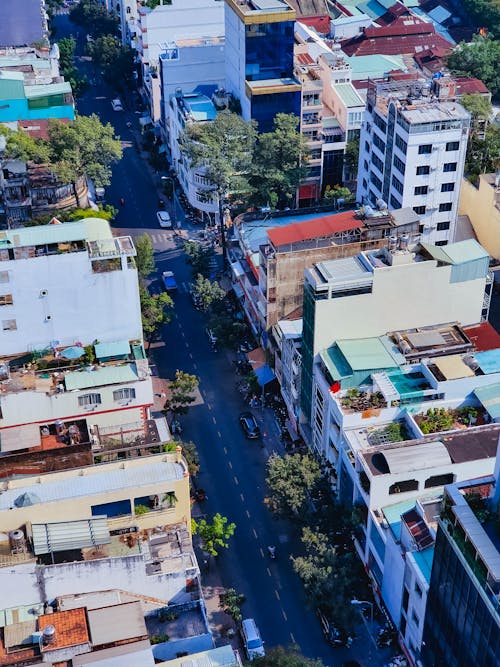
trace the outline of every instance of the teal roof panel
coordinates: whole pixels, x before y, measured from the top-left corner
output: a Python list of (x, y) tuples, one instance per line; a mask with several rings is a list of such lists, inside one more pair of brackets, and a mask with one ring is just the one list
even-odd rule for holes
[(363, 339), (357, 339), (337, 341), (337, 345), (341, 351), (350, 367), (354, 370), (396, 368), (398, 365), (393, 357), (380, 340), (379, 338), (367, 338)]
[(486, 374), (490, 374), (500, 372), (500, 349), (494, 349), (490, 350), (481, 352), (476, 352), (474, 356), (475, 356), (477, 360), (482, 371)]
[(345, 378), (352, 376), (353, 372), (351, 368), (339, 348), (336, 345), (320, 352), (320, 355), (331, 376), (333, 381), (339, 381)]
[(335, 84), (334, 87), (335, 90), (346, 107), (350, 108), (355, 107), (365, 107), (365, 103), (357, 92), (353, 85), (350, 83), (345, 83), (341, 84)]
[(138, 375), (135, 364), (128, 364), (116, 366), (107, 366), (91, 371), (83, 371), (69, 372), (65, 374), (65, 385), (67, 391), (91, 388), (137, 381)]
[(422, 573), (428, 584), (430, 584), (431, 575), (433, 559), (434, 555), (434, 547), (429, 547), (421, 551), (415, 551), (411, 553), (417, 565)]
[(382, 508), (382, 511), (387, 521), (396, 540), (400, 541), (402, 514), (403, 514), (414, 507), (416, 502), (415, 498)]
[(493, 420), (500, 419), (500, 383), (495, 383), (487, 386), (476, 388), (474, 392), (479, 400), (487, 411), (490, 416)]
[(71, 93), (72, 91), (71, 86), (69, 82), (64, 82), (60, 83), (55, 83), (31, 86), (24, 86), (25, 94), (27, 99), (31, 99), (53, 95)]
[(482, 259), (489, 259), (489, 255), (479, 243), (474, 239), (469, 239), (444, 246), (436, 246), (432, 244), (420, 243), (433, 257), (439, 261), (455, 265)]
[(103, 343), (99, 343), (94, 346), (95, 352), (96, 357), (99, 359), (117, 356), (121, 356), (128, 355), (131, 351), (130, 344), (128, 340), (124, 340), (120, 341), (111, 342)]
[(51, 224), (0, 231), (0, 247), (22, 247), (58, 243), (64, 243), (85, 240), (89, 241), (113, 238), (108, 221), (96, 218), (87, 218), (79, 221)]

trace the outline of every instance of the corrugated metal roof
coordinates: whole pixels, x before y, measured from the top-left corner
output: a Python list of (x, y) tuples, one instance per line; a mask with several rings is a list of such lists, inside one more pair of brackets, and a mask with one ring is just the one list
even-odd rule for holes
[(4, 629), (4, 645), (6, 649), (27, 645), (32, 646), (33, 642), (32, 635), (37, 631), (37, 622), (35, 618), (33, 619), (8, 625)]
[(176, 658), (166, 662), (158, 663), (156, 667), (238, 667), (239, 663), (236, 658), (231, 645), (226, 645), (198, 653), (192, 654), (186, 657)]
[(353, 370), (357, 370), (394, 368), (398, 366), (394, 359), (382, 343), (379, 338), (366, 338), (362, 339), (340, 340), (336, 344)]
[(83, 220), (72, 222), (65, 222), (61, 224), (52, 224), (1, 231), (0, 232), (0, 247), (4, 246), (11, 247), (21, 247), (41, 245), (56, 243), (64, 243), (85, 240), (89, 241), (109, 238), (113, 237), (108, 222), (102, 219), (94, 218), (87, 218)]
[(419, 445), (405, 446), (385, 449), (380, 452), (385, 458), (391, 474), (407, 473), (412, 471), (433, 468), (448, 465), (452, 463), (449, 453), (443, 443), (436, 441)]
[(78, 389), (93, 388), (115, 384), (138, 381), (138, 376), (135, 364), (132, 363), (118, 366), (108, 366), (99, 368), (93, 371), (78, 371), (66, 373), (64, 379), (67, 392)]
[(451, 380), (469, 377), (473, 377), (475, 373), (468, 365), (464, 363), (462, 356), (459, 354), (454, 355), (448, 355), (435, 358), (433, 361), (436, 366), (445, 378), (447, 380)]
[(480, 352), (476, 352), (474, 356), (475, 356), (479, 364), (482, 371), (486, 374), (490, 374), (500, 372), (500, 349), (493, 349), (488, 351)]
[(40, 503), (46, 503), (101, 494), (131, 487), (143, 487), (182, 479), (184, 470), (182, 465), (158, 457), (152, 462), (141, 465), (123, 463), (121, 468), (113, 464), (101, 466), (97, 469), (87, 468), (73, 471), (62, 479), (51, 479), (51, 473), (38, 477), (40, 482), (28, 484), (24, 486), (9, 489), (0, 494), (0, 510), (15, 508), (15, 499), (24, 494), (28, 494), (32, 497), (37, 497)]
[(489, 259), (489, 255), (479, 243), (474, 239), (468, 239), (466, 240), (444, 246), (436, 246), (432, 244), (425, 243), (421, 243), (422, 247), (437, 260), (452, 264), (460, 264), (481, 259)]
[(353, 57), (347, 57), (347, 60), (352, 69), (352, 79), (355, 80), (370, 78), (378, 78), (383, 76), (388, 72), (395, 69), (400, 69), (404, 71), (408, 69), (402, 57), (396, 55), (390, 56), (379, 54), (374, 54), (370, 55), (357, 55)]
[(154, 667), (155, 664), (153, 655), (149, 641), (144, 640), (123, 645), (119, 645), (114, 647), (72, 657), (72, 667)]
[(129, 354), (131, 350), (129, 340), (121, 340), (123, 341), (118, 341), (102, 343), (99, 343), (94, 346), (95, 354), (98, 359), (116, 356), (121, 356)]
[(478, 387), (473, 391), (493, 420), (500, 419), (500, 383), (495, 383), (484, 387)]
[(336, 345), (320, 352), (320, 356), (328, 370), (329, 373), (333, 381), (339, 381), (345, 378), (352, 376), (353, 372), (339, 348)]
[(69, 82), (63, 82), (59, 83), (54, 83), (41, 85), (25, 86), (25, 94), (27, 99), (34, 99), (54, 95), (70, 93), (72, 92), (71, 86)]
[(134, 601), (113, 606), (107, 606), (101, 609), (87, 610), (88, 621), (91, 639), (93, 646), (100, 646), (130, 639), (143, 637), (147, 637), (148, 633), (146, 628), (141, 601)]
[(346, 107), (350, 108), (357, 107), (365, 107), (365, 103), (355, 89), (351, 83), (346, 83), (342, 84), (335, 84), (334, 89)]
[(107, 544), (111, 542), (106, 516), (74, 521), (37, 524), (32, 525), (33, 546), (35, 555), (45, 554), (74, 549), (80, 549)]
[(426, 549), (421, 551), (415, 551), (410, 554), (415, 560), (416, 563), (421, 572), (428, 584), (430, 584), (431, 575), (433, 559), (434, 555), (434, 547), (430, 547)]
[(324, 237), (345, 231), (364, 227), (364, 222), (360, 219), (355, 217), (354, 211), (347, 211), (314, 219), (273, 228), (267, 231), (269, 239), (275, 247), (299, 242), (315, 238)]

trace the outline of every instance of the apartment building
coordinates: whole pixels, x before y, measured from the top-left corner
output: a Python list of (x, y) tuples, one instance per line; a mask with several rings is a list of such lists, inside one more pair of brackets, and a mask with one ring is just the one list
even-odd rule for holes
[(1, 361), (0, 408), (0, 451), (4, 453), (35, 448), (49, 449), (93, 442), (96, 447), (102, 446), (102, 439), (111, 440), (125, 430), (131, 437), (143, 438), (147, 429), (149, 409), (153, 402), (152, 383), (142, 341), (142, 331), (134, 246), (130, 236), (113, 237), (108, 223), (100, 219), (88, 218), (82, 221), (25, 228), (0, 232), (1, 329), (0, 334)]
[(445, 664), (454, 667), (461, 665), (472, 664), (482, 667), (498, 665), (500, 652), (500, 544), (498, 528), (494, 526), (495, 517), (498, 523), (498, 511), (500, 470), (499, 455), (494, 475), (477, 480), (471, 475), (469, 481), (459, 482), (446, 486), (438, 526), (436, 543), (429, 589), (421, 651), (417, 656), (421, 663), (429, 667)]
[(360, 330), (369, 338), (385, 335), (386, 331), (432, 326), (437, 323), (458, 321), (465, 325), (471, 325), (487, 319), (488, 307), (488, 294), (491, 289), (492, 277), (488, 276), (489, 256), (476, 241), (470, 240), (452, 244), (447, 249), (425, 243), (415, 246), (408, 245), (409, 238), (390, 239), (387, 247), (377, 251), (361, 253), (357, 256), (321, 262), (305, 271), (302, 360), (302, 409), (306, 420), (311, 416), (312, 386), (313, 368), (320, 352), (327, 349), (336, 341), (358, 339)]
[(450, 88), (436, 90), (428, 79), (416, 78), (393, 81), (369, 82), (365, 120), (361, 128), (357, 200), (372, 207), (380, 199), (387, 203), (390, 209), (411, 206), (422, 219), (422, 239), (437, 245), (445, 245), (454, 239), (467, 143), (470, 115), (456, 100)]
[(294, 25), (296, 13), (285, 0), (225, 0), (225, 28), (226, 88), (228, 92), (238, 99), (241, 105), (242, 115), (245, 120), (257, 120), (259, 132), (272, 131), (273, 121), (277, 113), (292, 113), (300, 118), (301, 86), (295, 77), (293, 69)]

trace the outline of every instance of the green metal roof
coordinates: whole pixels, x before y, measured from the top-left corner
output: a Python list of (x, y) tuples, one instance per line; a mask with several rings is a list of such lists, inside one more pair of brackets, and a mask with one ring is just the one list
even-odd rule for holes
[(71, 93), (72, 91), (71, 86), (69, 82), (63, 82), (59, 83), (55, 83), (31, 86), (25, 86), (24, 89), (26, 98), (30, 99), (60, 94)]
[(24, 56), (14, 56), (8, 55), (4, 56), (0, 56), (0, 68), (15, 67), (25, 65), (32, 65), (36, 70), (45, 69), (50, 69), (51, 65), (51, 61), (47, 59), (39, 58), (33, 55), (29, 54)]
[(337, 118), (333, 117), (325, 117), (327, 118), (322, 118), (321, 123), (323, 128), (333, 128), (340, 127), (340, 124)]
[(337, 342), (337, 346), (341, 351), (350, 367), (354, 370), (397, 368), (398, 364), (393, 357), (382, 343), (379, 338), (367, 338), (363, 339), (343, 340)]
[(123, 356), (129, 354), (131, 350), (129, 341), (126, 340), (111, 342), (95, 344), (95, 356), (99, 359), (117, 356)]
[(500, 382), (483, 387), (475, 388), (474, 392), (493, 420), (500, 418)]
[(369, 78), (380, 78), (390, 71), (396, 69), (400, 69), (406, 72), (407, 68), (402, 57), (393, 55), (391, 56), (379, 54), (372, 54), (374, 55), (356, 56), (347, 57), (346, 59), (352, 70), (351, 74), (353, 80), (361, 80)]
[(488, 254), (480, 244), (474, 239), (469, 239), (444, 246), (436, 246), (432, 244), (425, 243), (421, 243), (422, 247), (436, 260), (455, 265), (487, 258), (489, 258)]
[(345, 378), (352, 376), (353, 372), (339, 348), (336, 345), (320, 352), (320, 355), (331, 376), (333, 381), (339, 381)]
[(69, 372), (65, 374), (65, 385), (67, 391), (105, 386), (114, 384), (118, 384), (137, 381), (138, 377), (135, 364), (126, 364), (124, 365), (103, 367), (93, 371), (83, 371)]
[(0, 71), (0, 100), (7, 100), (20, 99), (24, 97), (24, 82), (22, 73), (14, 72), (4, 72)]
[(365, 107), (365, 103), (359, 95), (356, 90), (351, 83), (345, 83), (343, 84), (335, 84), (334, 87), (335, 90), (338, 94), (345, 106), (349, 108), (356, 107)]
[(12, 230), (0, 231), (0, 247), (20, 247), (33, 246), (56, 243), (64, 243), (84, 240), (91, 241), (112, 238), (111, 230), (108, 222), (98, 218), (86, 218), (79, 221), (28, 227)]

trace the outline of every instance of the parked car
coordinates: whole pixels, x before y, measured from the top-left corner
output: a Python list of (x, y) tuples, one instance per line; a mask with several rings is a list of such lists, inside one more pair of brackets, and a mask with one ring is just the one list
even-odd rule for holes
[(243, 619), (241, 627), (241, 633), (246, 654), (248, 659), (251, 661), (256, 658), (265, 656), (265, 651), (259, 631), (254, 619), (251, 618), (247, 619)]
[(257, 421), (254, 415), (250, 412), (244, 412), (240, 414), (239, 421), (243, 431), (245, 435), (248, 439), (258, 439), (260, 436), (260, 429), (258, 425)]
[(162, 274), (162, 280), (164, 287), (166, 291), (173, 291), (177, 290), (177, 285), (175, 275), (172, 271), (164, 271)]
[(118, 98), (116, 98), (111, 101), (111, 104), (113, 111), (123, 111), (123, 107), (120, 99)]
[(158, 221), (160, 227), (169, 229), (172, 228), (172, 222), (170, 216), (168, 212), (163, 210), (159, 210), (156, 214)]

